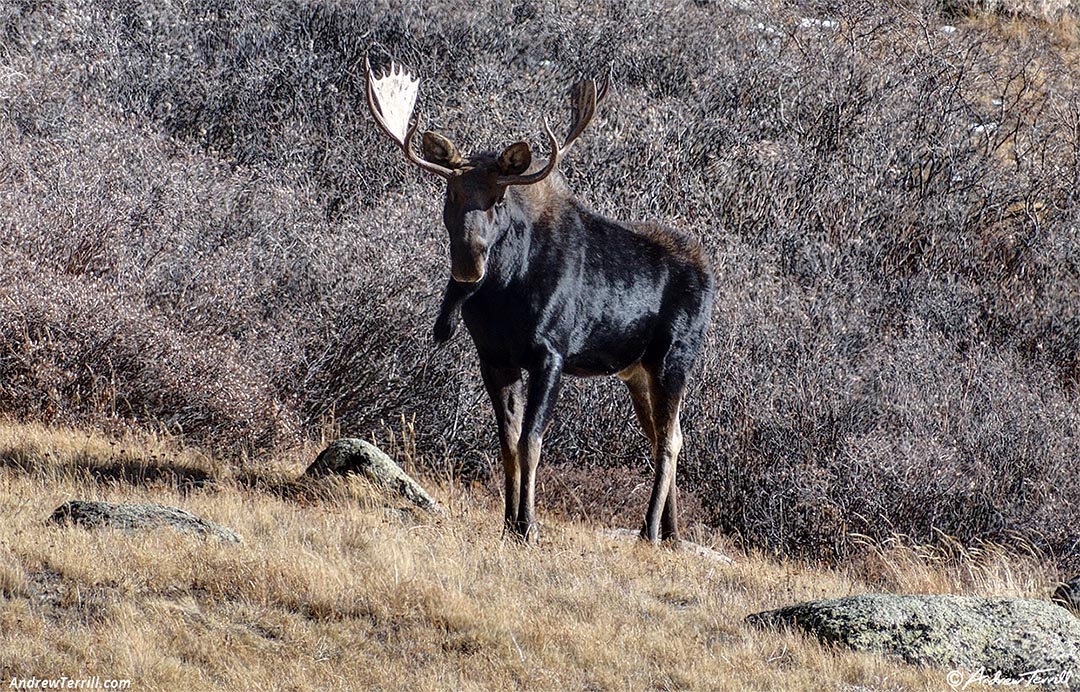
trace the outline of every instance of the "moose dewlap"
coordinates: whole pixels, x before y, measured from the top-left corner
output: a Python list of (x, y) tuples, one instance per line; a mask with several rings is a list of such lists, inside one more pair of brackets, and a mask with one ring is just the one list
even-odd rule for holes
[(518, 141), (497, 154), (462, 155), (450, 140), (432, 131), (422, 134), (422, 156), (412, 148), (419, 121), (410, 123), (419, 81), (394, 63), (379, 77), (367, 66), (367, 103), (378, 125), (396, 142), (411, 163), (446, 180), (443, 220), (450, 239), (450, 275), (434, 329), (435, 341), (449, 340), (462, 318), (476, 346), (482, 378), (494, 408), (505, 475), (505, 526), (526, 540), (536, 537), (535, 482), (543, 435), (552, 414), (562, 376), (618, 375), (627, 385), (636, 416), (653, 448), (655, 479), (641, 534), (646, 540), (677, 539), (676, 465), (682, 442), (679, 414), (688, 376), (702, 343), (715, 291), (713, 274), (697, 242), (677, 231), (660, 225), (614, 222), (587, 209), (572, 195), (556, 166), (586, 128), (607, 91), (608, 82), (580, 81), (571, 88), (572, 123), (561, 146), (545, 121), (544, 128), (551, 151), (547, 164), (535, 167), (529, 144)]

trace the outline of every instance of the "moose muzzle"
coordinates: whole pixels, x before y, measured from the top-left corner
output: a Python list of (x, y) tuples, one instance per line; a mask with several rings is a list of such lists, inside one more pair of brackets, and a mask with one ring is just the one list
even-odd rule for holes
[(468, 211), (464, 216), (461, 233), (451, 233), (451, 274), (454, 280), (460, 283), (475, 283), (484, 278), (491, 242), (490, 237), (497, 232), (492, 223), (492, 218), (488, 212), (480, 210)]

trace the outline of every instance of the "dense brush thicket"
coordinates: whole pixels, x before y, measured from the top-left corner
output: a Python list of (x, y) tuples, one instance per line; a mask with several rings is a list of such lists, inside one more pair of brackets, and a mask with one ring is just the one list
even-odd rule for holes
[[(0, 413), (48, 421), (153, 426), (239, 456), (315, 434), (330, 421), (349, 435), (379, 433), (402, 416), (413, 421), (424, 464), (474, 478), (498, 469), (494, 428), (467, 334), (436, 350), (428, 336), (448, 268), (438, 182), (409, 167), (369, 119), (363, 97), (363, 56), (381, 66), (393, 55), (423, 76), (418, 110), (427, 127), (445, 132), (466, 151), (501, 147), (523, 137), (542, 148), (541, 120), (567, 118), (566, 86), (577, 75), (612, 70), (612, 93), (563, 170), (581, 198), (608, 215), (674, 224), (701, 239), (713, 260), (719, 286), (713, 325), (688, 398), (680, 479), (713, 523), (758, 545), (813, 555), (844, 556), (856, 534), (1024, 541), (1070, 561), (1080, 538), (1080, 494), (1074, 469), (1080, 450), (1080, 105), (1073, 17), (959, 16), (955, 7), (851, 2), (733, 6), (718, 1), (364, 3), (200, 0), (178, 3), (58, 0), (8, 2), (0, 15)], [(557, 477), (559, 467), (641, 469), (647, 453), (624, 391), (617, 381), (570, 380), (564, 388), (540, 477)], [(611, 490), (570, 489), (584, 497), (612, 497)]]

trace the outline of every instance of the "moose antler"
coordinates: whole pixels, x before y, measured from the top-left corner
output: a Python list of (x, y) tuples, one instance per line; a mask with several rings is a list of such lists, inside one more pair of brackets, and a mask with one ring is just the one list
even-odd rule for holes
[(591, 121), (597, 107), (607, 95), (609, 83), (609, 77), (605, 76), (599, 86), (592, 79), (580, 81), (574, 84), (571, 91), (572, 117), (570, 130), (559, 152), (560, 156), (566, 153), (572, 144), (580, 135)]
[(597, 106), (608, 93), (609, 79), (606, 75), (599, 85), (592, 79), (578, 81), (571, 87), (571, 120), (569, 132), (561, 147), (558, 146), (557, 141), (545, 119), (543, 123), (549, 142), (552, 153), (546, 166), (539, 171), (528, 175), (500, 176), (497, 181), (501, 185), (527, 185), (537, 183), (544, 179), (556, 168), (559, 158), (567, 152), (573, 143), (587, 127), (595, 113)]
[(415, 153), (412, 148), (412, 141), (420, 123), (416, 120), (410, 125), (420, 81), (399, 65), (392, 62), (387, 70), (378, 78), (372, 71), (369, 60), (365, 57), (368, 106), (374, 118), (382, 130), (396, 142), (410, 162), (422, 169), (448, 179), (454, 174), (453, 170), (426, 160)]

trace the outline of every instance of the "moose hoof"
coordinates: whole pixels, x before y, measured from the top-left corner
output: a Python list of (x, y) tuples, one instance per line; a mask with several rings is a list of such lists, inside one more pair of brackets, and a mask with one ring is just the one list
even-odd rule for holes
[(539, 526), (535, 521), (531, 522), (523, 522), (518, 521), (507, 524), (507, 532), (515, 539), (524, 544), (538, 545), (540, 541), (540, 533)]
[(659, 534), (655, 532), (650, 533), (647, 526), (643, 526), (638, 534), (640, 540), (656, 545), (664, 545), (670, 547), (678, 547), (682, 542), (678, 532), (663, 532)]

